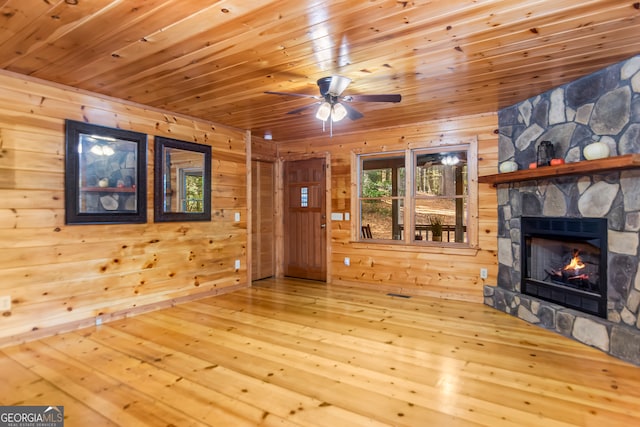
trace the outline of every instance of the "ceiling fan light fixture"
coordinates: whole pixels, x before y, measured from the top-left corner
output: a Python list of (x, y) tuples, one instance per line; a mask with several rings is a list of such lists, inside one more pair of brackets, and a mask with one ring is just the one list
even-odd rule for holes
[(442, 164), (448, 166), (452, 166), (457, 165), (460, 161), (460, 159), (455, 155), (445, 155), (442, 160)]
[(325, 121), (329, 118), (331, 114), (332, 108), (331, 104), (327, 102), (323, 102), (318, 109), (316, 114), (316, 118)]
[(333, 122), (337, 122), (343, 119), (347, 116), (347, 111), (345, 107), (341, 104), (337, 103), (333, 105), (333, 110), (331, 115), (332, 119)]
[(369, 94), (359, 95), (341, 95), (352, 80), (344, 76), (334, 75), (329, 77), (323, 77), (317, 80), (317, 84), (320, 92), (320, 96), (298, 93), (294, 93), (267, 91), (264, 93), (278, 95), (284, 95), (315, 99), (316, 102), (287, 112), (287, 114), (297, 114), (317, 106), (315, 117), (322, 121), (322, 127), (324, 133), (326, 123), (330, 118), (329, 125), (332, 136), (332, 122), (337, 122), (347, 117), (351, 120), (356, 120), (362, 118), (363, 114), (351, 106), (342, 102), (391, 102), (396, 103), (401, 101), (401, 95), (397, 94), (385, 94), (373, 95)]
[(96, 155), (101, 156), (110, 156), (115, 154), (115, 151), (111, 146), (98, 143), (97, 143), (90, 148), (90, 152)]
[(337, 75), (333, 75), (331, 79), (328, 91), (329, 94), (333, 96), (338, 96), (342, 94), (342, 93), (352, 81), (349, 78)]

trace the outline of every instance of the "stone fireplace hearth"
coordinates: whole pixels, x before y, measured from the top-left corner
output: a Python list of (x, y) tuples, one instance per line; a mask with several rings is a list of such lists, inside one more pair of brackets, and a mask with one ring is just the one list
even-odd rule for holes
[[(640, 194), (640, 169), (604, 171), (588, 175), (584, 174), (550, 177), (498, 185), (498, 271), (497, 286), (484, 286), (485, 304), (530, 322), (552, 330), (640, 366), (640, 274), (639, 270)], [(514, 161), (523, 169), (536, 160), (536, 150), (540, 141), (552, 141), (556, 155), (568, 163), (585, 161), (582, 152), (585, 146), (595, 141), (606, 142), (613, 156), (640, 152), (640, 56), (626, 61), (503, 110), (499, 111), (499, 162)], [(521, 221), (523, 217), (605, 218), (607, 225), (606, 309), (603, 317), (591, 314), (522, 292), (522, 248)]]

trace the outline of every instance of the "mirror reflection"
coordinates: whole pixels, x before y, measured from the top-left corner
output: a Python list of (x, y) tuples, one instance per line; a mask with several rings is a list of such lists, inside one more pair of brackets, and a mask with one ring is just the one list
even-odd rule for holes
[(164, 212), (183, 212), (200, 213), (204, 212), (204, 154), (170, 147), (164, 147), (163, 152), (163, 157), (164, 161), (163, 168), (163, 181), (164, 201), (163, 206)]
[(210, 220), (210, 166), (211, 160), (210, 147), (208, 146), (163, 138), (156, 138), (156, 202), (155, 217), (156, 221), (177, 221)]
[(147, 134), (121, 129), (112, 128), (65, 119), (65, 224), (139, 223), (146, 223), (147, 219), (147, 153)]

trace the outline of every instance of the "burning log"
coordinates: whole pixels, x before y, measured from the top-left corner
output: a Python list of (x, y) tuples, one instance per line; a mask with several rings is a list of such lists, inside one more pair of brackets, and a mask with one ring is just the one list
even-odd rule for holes
[(545, 269), (545, 273), (551, 278), (557, 278), (561, 280), (563, 277), (562, 270), (554, 269), (549, 270)]
[(589, 274), (581, 273), (577, 271), (568, 271), (562, 267), (555, 269), (546, 269), (544, 270), (548, 277), (544, 280), (550, 279), (551, 281), (555, 281), (565, 285), (568, 285), (574, 287), (591, 289), (592, 285), (590, 282), (590, 278)]

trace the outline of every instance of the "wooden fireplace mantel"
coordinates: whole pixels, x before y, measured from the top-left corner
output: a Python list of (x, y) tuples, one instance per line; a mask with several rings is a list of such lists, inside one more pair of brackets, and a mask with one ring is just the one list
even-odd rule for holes
[(562, 176), (587, 174), (599, 172), (606, 172), (627, 169), (640, 168), (640, 154), (629, 154), (618, 156), (610, 157), (603, 159), (582, 161), (555, 166), (548, 166), (505, 173), (481, 176), (478, 177), (478, 183), (488, 183), (494, 186), (501, 184), (525, 181)]

